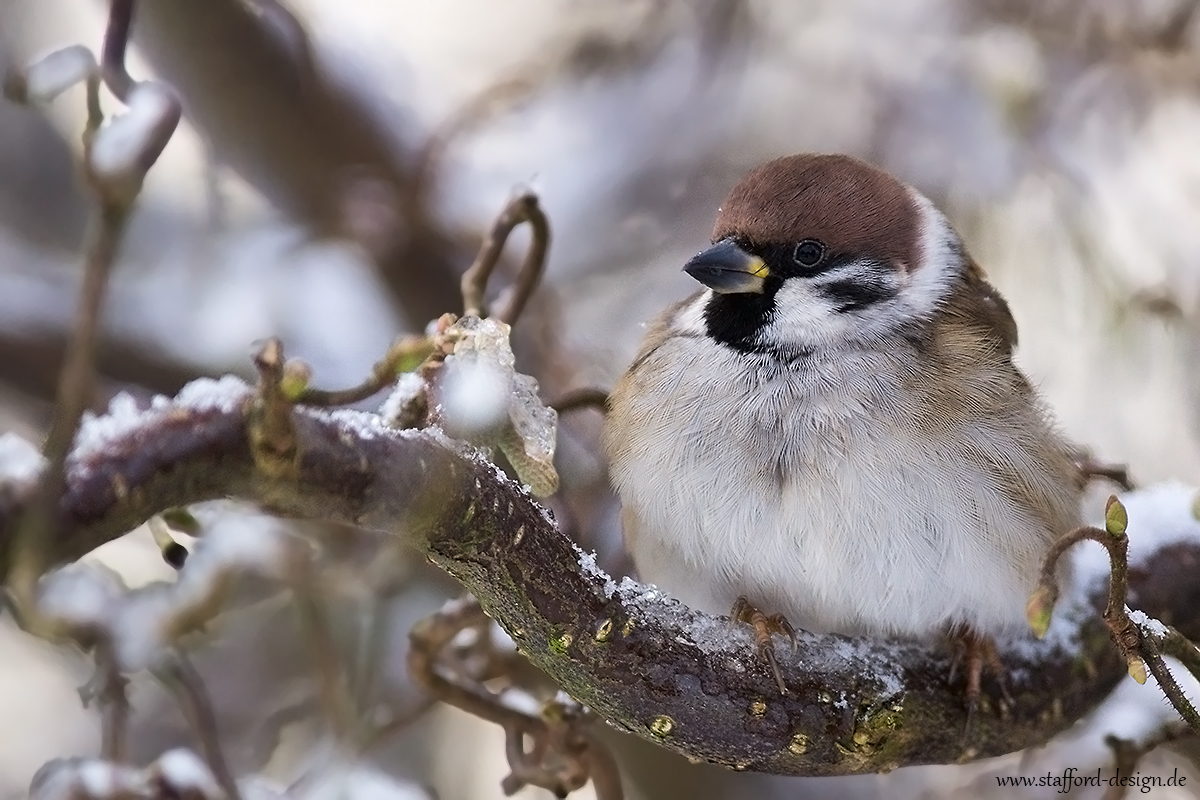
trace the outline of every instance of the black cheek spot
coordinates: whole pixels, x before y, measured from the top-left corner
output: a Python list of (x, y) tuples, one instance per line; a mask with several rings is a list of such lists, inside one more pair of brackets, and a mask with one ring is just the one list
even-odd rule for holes
[(837, 281), (821, 286), (821, 291), (824, 296), (836, 305), (836, 312), (843, 313), (862, 310), (872, 305), (891, 299), (896, 296), (896, 292), (892, 287), (880, 282), (859, 279)]

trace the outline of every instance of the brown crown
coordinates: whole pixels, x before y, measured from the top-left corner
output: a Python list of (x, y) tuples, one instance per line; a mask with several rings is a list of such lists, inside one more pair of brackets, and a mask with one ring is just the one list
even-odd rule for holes
[(756, 244), (799, 242), (809, 238), (821, 240), (832, 253), (876, 257), (908, 270), (919, 264), (919, 228), (917, 207), (905, 186), (887, 173), (857, 159), (842, 155), (801, 154), (772, 160), (751, 171), (732, 190), (719, 211), (713, 233), (713, 242), (732, 236), (743, 237)]

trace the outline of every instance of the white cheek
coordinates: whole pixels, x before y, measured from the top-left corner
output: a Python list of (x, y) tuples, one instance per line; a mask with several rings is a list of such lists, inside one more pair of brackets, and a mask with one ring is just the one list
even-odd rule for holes
[(774, 308), (770, 320), (760, 335), (760, 341), (781, 345), (809, 349), (831, 344), (844, 338), (847, 331), (846, 315), (837, 314), (831, 301), (816, 290), (812, 283), (804, 280), (792, 279), (785, 282), (776, 294)]
[(927, 315), (941, 305), (955, 278), (962, 271), (961, 241), (945, 217), (929, 199), (914, 189), (909, 189), (920, 214), (922, 263), (921, 268), (912, 271), (910, 280), (902, 295), (912, 313), (919, 316)]
[(682, 308), (677, 312), (672, 324), (672, 329), (680, 333), (691, 334), (704, 334), (706, 330), (704, 311), (714, 293), (710, 290), (706, 290), (692, 302)]

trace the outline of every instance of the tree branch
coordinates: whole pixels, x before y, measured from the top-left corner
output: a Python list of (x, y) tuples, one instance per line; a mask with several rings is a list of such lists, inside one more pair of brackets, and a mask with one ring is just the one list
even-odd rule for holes
[[(192, 385), (172, 403), (160, 403), (115, 427), (116, 433), (73, 454), (54, 534), (45, 545), (56, 563), (77, 558), (165, 508), (221, 497), (247, 498), (281, 515), (348, 523), (402, 537), (463, 583), (516, 641), (522, 652), (578, 699), (615, 724), (691, 757), (743, 769), (799, 775), (850, 774), (992, 756), (1044, 743), (1098, 703), (1124, 673), (1124, 664), (1109, 645), (1103, 620), (1089, 613), (1073, 635), (1011, 648), (1001, 654), (1012, 675), (1013, 702), (1004, 715), (979, 714), (969, 742), (962, 741), (966, 715), (959, 690), (944, 683), (948, 658), (940, 648), (801, 633), (795, 656), (780, 661), (789, 694), (781, 697), (768, 670), (754, 655), (746, 630), (690, 609), (639, 583), (616, 584), (592, 565), (525, 491), (464, 445), (447, 440), (437, 429), (397, 431), (385, 428), (374, 414), (292, 408), (283, 416), (263, 413), (264, 398), (234, 379)], [(1145, 612), (1182, 621), (1199, 616), (1183, 572), (1173, 594), (1157, 574), (1130, 571), (1130, 589), (1146, 586)], [(14, 519), (31, 492), (0, 491), (0, 546), (10, 543)], [(263, 453), (262, 419), (287, 426), (286, 446)], [(1103, 607), (1103, 590), (1093, 601)]]

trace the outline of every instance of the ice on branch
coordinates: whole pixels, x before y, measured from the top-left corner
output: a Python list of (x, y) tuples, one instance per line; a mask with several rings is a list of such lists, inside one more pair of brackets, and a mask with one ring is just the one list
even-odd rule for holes
[(553, 464), (557, 430), (557, 412), (543, 404), (538, 396), (536, 379), (515, 371), (515, 359), (509, 342), (510, 326), (497, 320), (466, 316), (456, 322), (445, 331), (443, 338), (454, 343), (453, 352), (445, 358), (436, 410), (437, 421), (449, 436), (499, 448), (535, 496), (546, 496), (557, 490), (558, 477)]

